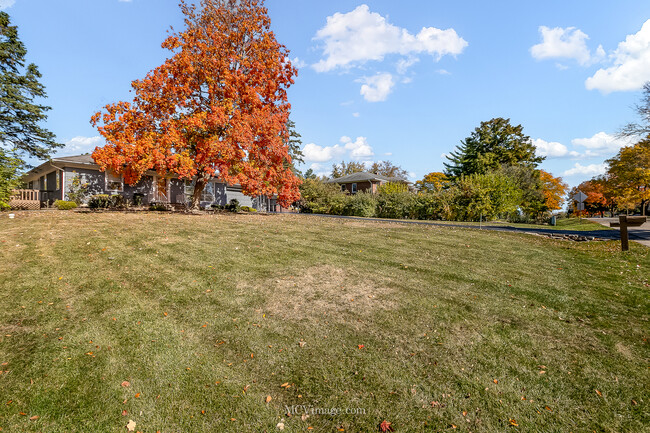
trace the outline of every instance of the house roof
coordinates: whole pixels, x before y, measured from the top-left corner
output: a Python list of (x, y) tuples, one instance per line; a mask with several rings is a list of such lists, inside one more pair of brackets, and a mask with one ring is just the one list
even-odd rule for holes
[(342, 184), (347, 183), (370, 182), (399, 182), (410, 183), (401, 178), (389, 177), (372, 173), (366, 172), (358, 172), (326, 181), (329, 183), (335, 183)]
[(52, 158), (52, 162), (57, 163), (62, 163), (69, 162), (67, 163), (86, 164), (91, 164), (95, 165), (96, 164), (91, 154), (85, 154), (81, 155), (69, 156)]
[(84, 154), (82, 155), (78, 155), (59, 157), (53, 158), (31, 169), (22, 176), (23, 181), (26, 181), (32, 178), (35, 178), (54, 169), (63, 168), (60, 166), (64, 166), (68, 164), (72, 164), (84, 166), (85, 165), (98, 167), (90, 154)]
[(350, 183), (370, 181), (381, 182), (389, 182), (391, 179), (387, 177), (367, 172), (357, 172), (348, 175), (333, 179), (329, 180), (328, 183)]

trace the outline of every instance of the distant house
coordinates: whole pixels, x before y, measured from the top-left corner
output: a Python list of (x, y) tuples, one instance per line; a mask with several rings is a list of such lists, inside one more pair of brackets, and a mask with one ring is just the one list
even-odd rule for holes
[(335, 183), (340, 185), (342, 191), (346, 191), (351, 194), (355, 194), (359, 191), (376, 194), (380, 185), (390, 182), (398, 182), (411, 184), (403, 179), (388, 177), (368, 172), (358, 172), (326, 181), (329, 183)]
[[(97, 194), (121, 195), (132, 202), (137, 196), (144, 206), (151, 203), (186, 204), (191, 200), (194, 182), (169, 176), (161, 177), (154, 171), (147, 172), (137, 185), (131, 186), (125, 183), (123, 177), (109, 172), (102, 172), (90, 154), (81, 155), (55, 158), (36, 167), (25, 174), (22, 179), (28, 190), (36, 190), (42, 205), (48, 205), (57, 200), (67, 200), (72, 187), (73, 179), (78, 176), (82, 184), (87, 184), (89, 196)], [(247, 206), (266, 211), (277, 211), (275, 200), (262, 197), (252, 198), (243, 194), (240, 185), (229, 185), (213, 178), (206, 186), (201, 195), (201, 207), (208, 207), (215, 205), (226, 205), (233, 199), (237, 199), (242, 206)]]

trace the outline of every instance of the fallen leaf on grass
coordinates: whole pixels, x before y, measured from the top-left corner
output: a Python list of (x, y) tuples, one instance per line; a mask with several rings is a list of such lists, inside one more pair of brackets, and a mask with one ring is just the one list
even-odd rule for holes
[(596, 392), (598, 396), (602, 397), (602, 392), (597, 389), (594, 391)]
[(136, 398), (139, 398), (141, 394), (140, 393), (137, 393), (137, 395), (136, 393), (134, 397)]
[(392, 432), (394, 431), (391, 425), (391, 423), (385, 420), (383, 420), (379, 425), (379, 431), (384, 432)]
[(127, 416), (128, 414), (127, 410), (123, 410), (122, 412), (122, 416)]
[(126, 381), (123, 381), (121, 384), (122, 387), (128, 387), (130, 386), (130, 382)]
[(365, 346), (363, 344), (359, 344), (361, 345), (358, 345), (358, 349), (363, 349)]
[(552, 411), (551, 412), (553, 411), (550, 407), (546, 406), (545, 405), (545, 409), (548, 411)]
[(36, 415), (29, 418), (31, 420), (36, 420), (40, 418), (40, 416)]
[(135, 430), (136, 424), (133, 420), (129, 420), (129, 421), (126, 426), (127, 431), (132, 432)]
[(509, 419), (509, 422), (511, 426), (519, 427), (518, 426), (518, 424), (515, 419)]
[(273, 398), (269, 395), (268, 395), (265, 400), (266, 403), (269, 403), (272, 399)]
[(492, 381), (496, 384), (498, 384), (498, 380), (496, 379), (495, 379)]
[(284, 388), (288, 389), (290, 386), (288, 382), (286, 382), (282, 384), (281, 387)]

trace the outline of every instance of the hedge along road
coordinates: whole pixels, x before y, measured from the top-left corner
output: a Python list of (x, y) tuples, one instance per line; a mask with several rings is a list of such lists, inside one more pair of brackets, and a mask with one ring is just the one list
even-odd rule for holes
[[(400, 224), (413, 224), (475, 229), (508, 232), (563, 236), (564, 235), (575, 235), (583, 237), (590, 237), (607, 240), (620, 240), (620, 234), (619, 230), (595, 230), (591, 231), (561, 230), (546, 228), (538, 228), (507, 226), (491, 225), (489, 223), (480, 226), (460, 223), (450, 223), (434, 221), (412, 220), (402, 220), (349, 216), (318, 214), (301, 214), (300, 215), (365, 221), (368, 222), (384, 222)], [(629, 228), (629, 239), (650, 247), (650, 223), (646, 223), (642, 226), (635, 229)], [(596, 221), (604, 225), (609, 227), (609, 221)], [(594, 221), (601, 219), (592, 219)]]

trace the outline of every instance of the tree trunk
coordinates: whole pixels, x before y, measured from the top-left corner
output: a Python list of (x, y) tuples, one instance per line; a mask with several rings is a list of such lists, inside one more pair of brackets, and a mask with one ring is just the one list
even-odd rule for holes
[(200, 210), (200, 199), (203, 191), (209, 179), (204, 176), (206, 175), (199, 175), (197, 179), (195, 184), (191, 202), (191, 207), (190, 205), (191, 210)]

